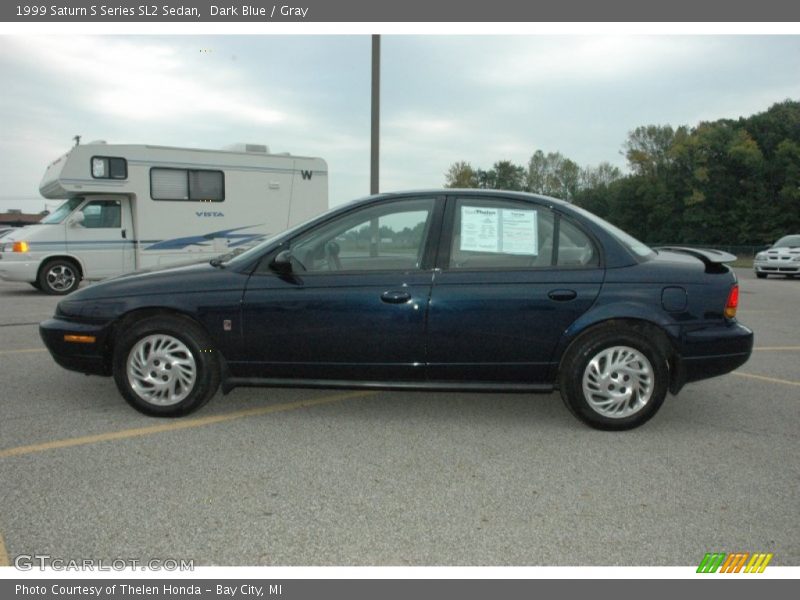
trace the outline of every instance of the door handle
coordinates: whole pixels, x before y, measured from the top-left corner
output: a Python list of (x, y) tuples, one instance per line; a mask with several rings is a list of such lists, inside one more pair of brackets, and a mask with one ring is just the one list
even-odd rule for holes
[(403, 291), (385, 291), (381, 296), (381, 300), (386, 303), (393, 304), (400, 304), (408, 302), (411, 298), (410, 293)]
[(121, 236), (123, 239), (127, 239), (127, 231), (126, 229), (122, 229), (121, 232)]
[(563, 289), (557, 289), (555, 290), (551, 290), (548, 294), (549, 298), (555, 301), (568, 301), (572, 300), (577, 297), (577, 293), (575, 290)]

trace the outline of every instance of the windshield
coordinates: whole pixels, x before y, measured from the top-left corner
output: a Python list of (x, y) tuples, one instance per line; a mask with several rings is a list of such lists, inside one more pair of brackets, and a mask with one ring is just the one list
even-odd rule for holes
[(654, 255), (654, 251), (648, 246), (622, 230), (592, 213), (572, 204), (571, 208), (604, 229), (621, 243), (629, 250), (636, 255), (640, 257), (646, 258)]
[(62, 204), (54, 211), (39, 222), (42, 224), (57, 224), (62, 222), (84, 199), (79, 197), (68, 200)]
[(773, 247), (774, 248), (787, 248), (800, 247), (800, 235), (789, 235), (791, 236), (786, 236), (777, 241)]

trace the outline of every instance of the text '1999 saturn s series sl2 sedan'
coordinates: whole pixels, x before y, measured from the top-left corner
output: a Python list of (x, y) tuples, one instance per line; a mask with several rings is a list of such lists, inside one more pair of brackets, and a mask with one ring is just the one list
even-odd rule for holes
[(63, 367), (90, 374), (113, 375), (120, 392), (134, 408), (154, 416), (181, 416), (201, 407), (221, 386), (226, 393), (238, 386), (307, 387), (526, 392), (560, 392), (571, 413), (595, 428), (618, 430), (639, 426), (656, 414), (668, 391), (676, 394), (685, 383), (727, 373), (748, 361), (754, 333), (737, 322), (738, 287), (734, 273), (723, 263), (735, 257), (712, 250), (650, 248), (605, 221), (567, 202), (529, 194), (475, 190), (447, 190), (376, 195), (332, 210), (240, 254), (232, 253), (206, 263), (122, 276), (83, 288), (59, 302), (55, 317), (41, 324), (40, 333), (56, 361)]

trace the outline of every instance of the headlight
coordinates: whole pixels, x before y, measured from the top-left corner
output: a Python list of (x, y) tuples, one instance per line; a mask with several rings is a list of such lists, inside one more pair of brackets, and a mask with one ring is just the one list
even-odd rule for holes
[(17, 241), (13, 242), (8, 242), (0, 245), (0, 252), (4, 252), (25, 253), (29, 252), (30, 248), (28, 242), (22, 241)]
[(793, 262), (800, 262), (800, 255), (798, 255), (794, 257), (792, 259)]
[(755, 259), (758, 260), (765, 260), (767, 257), (766, 253), (761, 252), (757, 254), (756, 253)]

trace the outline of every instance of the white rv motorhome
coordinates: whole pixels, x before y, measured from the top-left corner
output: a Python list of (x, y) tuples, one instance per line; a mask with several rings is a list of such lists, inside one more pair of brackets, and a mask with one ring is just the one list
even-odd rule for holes
[(115, 145), (97, 142), (76, 146), (49, 166), (39, 187), (44, 198), (67, 200), (38, 224), (9, 233), (0, 240), (0, 279), (27, 282), (49, 294), (66, 294), (76, 288), (81, 279), (100, 279), (140, 269), (212, 257), (253, 243), (327, 210), (328, 206), (327, 166), (324, 159), (269, 153), (266, 146), (240, 144), (223, 151), (139, 145)]

